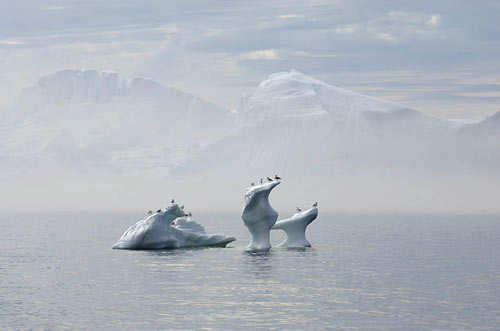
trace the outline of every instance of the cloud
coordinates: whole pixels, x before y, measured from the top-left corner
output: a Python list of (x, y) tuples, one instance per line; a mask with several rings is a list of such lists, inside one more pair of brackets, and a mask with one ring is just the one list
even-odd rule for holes
[(43, 8), (46, 10), (59, 11), (60, 11), (65, 9), (66, 7), (58, 5), (50, 5)]
[(10, 46), (23, 45), (26, 44), (22, 41), (18, 40), (0, 40), (0, 47), (1, 45)]
[(284, 14), (276, 16), (281, 19), (287, 19), (300, 18), (301, 16), (302, 15), (292, 14)]
[(466, 1), (440, 2), (425, 0), (417, 4), (410, 0), (369, 2), (363, 1), (333, 1), (314, 0), (305, 5), (301, 1), (271, 2), (258, 1), (251, 4), (235, 1), (223, 5), (213, 0), (176, 3), (159, 1), (146, 6), (139, 2), (125, 0), (104, 2), (93, 0), (72, 2), (51, 10), (40, 1), (8, 2), (2, 7), (3, 17), (0, 23), (0, 107), (10, 105), (20, 89), (31, 85), (42, 75), (64, 67), (80, 68), (113, 69), (124, 74), (135, 73), (146, 75), (172, 86), (201, 96), (227, 108), (235, 107), (241, 94), (252, 89), (271, 73), (295, 68), (332, 84), (356, 90), (376, 91), (378, 95), (436, 114), (445, 108), (468, 114), (496, 106), (486, 94), (473, 97), (457, 96), (457, 93), (492, 93), (483, 86), (485, 82), (496, 83), (499, 76), (500, 26), (494, 23), (500, 20), (500, 8), (492, 2), (479, 3)]
[(259, 50), (246, 53), (242, 55), (242, 58), (253, 60), (273, 60), (280, 59), (277, 52), (274, 50), (270, 49), (266, 49), (264, 50)]
[(430, 19), (427, 22), (428, 25), (434, 27), (436, 27), (440, 25), (441, 21), (442, 20), (441, 15), (431, 15)]
[(355, 32), (358, 28), (358, 25), (352, 24), (349, 25), (339, 26), (335, 28), (335, 32), (339, 34), (347, 34)]
[(396, 42), (401, 40), (404, 41), (413, 42), (418, 39), (442, 39), (446, 37), (446, 32), (438, 29), (442, 19), (441, 15), (432, 15), (403, 11), (389, 11), (389, 12), (373, 17), (367, 20), (360, 20), (354, 23), (336, 26), (335, 33), (342, 35), (352, 35), (353, 37)]
[(378, 38), (382, 40), (393, 42), (397, 42), (397, 39), (395, 37), (388, 33), (380, 33), (379, 35), (378, 33)]
[(477, 97), (481, 98), (485, 97), (492, 98), (500, 98), (500, 91), (486, 91), (482, 92), (468, 92), (456, 93), (455, 95), (459, 96), (472, 97)]

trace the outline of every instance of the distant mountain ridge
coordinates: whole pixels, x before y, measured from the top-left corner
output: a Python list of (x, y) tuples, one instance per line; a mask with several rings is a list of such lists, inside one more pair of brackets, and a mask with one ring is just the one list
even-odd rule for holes
[(482, 154), (488, 154), (487, 160), (499, 161), (498, 144), (491, 137), (498, 137), (500, 130), (500, 112), (470, 120), (449, 120), (433, 117), (401, 105), (332, 86), (294, 70), (271, 75), (258, 86), (255, 92), (242, 97), (234, 113), (194, 96), (163, 85), (150, 79), (134, 75), (122, 79), (113, 71), (80, 70), (64, 69), (43, 77), (32, 87), (21, 92), (13, 108), (4, 117), (0, 128), (1, 154), (37, 163), (48, 161), (55, 164), (70, 162), (71, 166), (91, 164), (118, 172), (151, 168), (164, 168), (173, 175), (211, 171), (235, 174), (279, 169), (284, 173), (327, 174), (335, 169), (389, 164), (403, 166), (445, 163), (443, 155), (453, 153), (451, 159), (472, 162), (469, 158), (473, 153), (475, 162), (484, 162)]
[[(254, 170), (279, 169), (283, 172), (297, 174), (327, 174), (336, 169), (383, 166), (446, 168), (449, 164), (446, 160), (448, 156), (455, 162), (467, 163), (471, 162), (484, 163), (492, 157), (500, 164), (500, 143), (492, 143), (498, 149), (484, 150), (485, 142), (474, 138), (500, 134), (500, 125), (496, 119), (498, 114), (471, 120), (448, 120), (434, 117), (395, 103), (382, 100), (332, 86), (294, 70), (283, 73), (273, 74), (259, 85), (255, 93), (241, 98), (237, 112), (241, 125), (226, 136), (221, 138), (195, 153), (184, 162), (173, 168), (176, 172), (197, 172), (204, 168), (213, 171), (221, 168), (220, 159), (230, 158), (232, 162), (224, 167), (236, 173), (244, 173)], [(463, 134), (467, 132), (473, 133), (473, 139)]]
[[(63, 69), (40, 78), (36, 85), (32, 87), (23, 89), (17, 99), (17, 104), (32, 103), (36, 102), (36, 106), (48, 104), (73, 103), (110, 103), (113, 97), (144, 93), (151, 95), (160, 89), (167, 89), (164, 86), (150, 79), (140, 76), (134, 75), (124, 78), (120, 78), (117, 72), (111, 71), (102, 71), (83, 69), (78, 70), (70, 69)], [(179, 96), (188, 96), (183, 93), (172, 88), (168, 88), (172, 92), (177, 92)]]
[(185, 93), (146, 78), (134, 75), (120, 79), (117, 73), (108, 71), (100, 72), (93, 70), (75, 70), (65, 69), (43, 77), (32, 87), (22, 90), (12, 109), (2, 115), (0, 130), (0, 138), (9, 154), (23, 159), (31, 159), (38, 163), (52, 160), (57, 163), (62, 159), (73, 158), (73, 164), (93, 164), (97, 167), (102, 167), (119, 171), (126, 169), (165, 167), (184, 155), (217, 138), (221, 131), (229, 130), (234, 120), (234, 115), (228, 111), (196, 96)]
[(465, 121), (441, 119), (400, 105), (332, 86), (294, 70), (271, 75), (252, 92), (241, 97), (238, 107), (230, 111), (203, 99), (139, 76), (120, 77), (112, 71), (63, 70), (41, 78), (34, 86), (22, 91), (13, 107), (0, 114), (0, 210), (26, 210), (147, 210), (162, 206), (174, 196), (196, 210), (232, 212), (240, 208), (245, 186), (277, 173), (285, 179), (272, 204), (284, 212), (319, 200), (321, 211), (406, 211), (499, 212), (498, 199), (500, 187), (500, 112)]

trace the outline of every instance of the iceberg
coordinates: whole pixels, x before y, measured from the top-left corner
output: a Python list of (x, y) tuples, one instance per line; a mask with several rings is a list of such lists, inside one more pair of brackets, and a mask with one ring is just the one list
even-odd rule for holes
[(181, 247), (197, 247), (202, 246), (225, 247), (229, 243), (235, 241), (235, 237), (229, 237), (221, 235), (213, 234), (207, 234), (203, 226), (188, 216), (189, 217), (181, 217), (176, 219), (172, 224), (173, 228), (178, 231), (183, 235), (177, 235), (177, 239)]
[(287, 247), (291, 248), (304, 247), (311, 247), (310, 242), (306, 239), (305, 234), (306, 229), (308, 225), (316, 219), (318, 215), (318, 208), (314, 207), (308, 210), (295, 213), (292, 217), (276, 222), (272, 228), (272, 230), (280, 229), (285, 231), (287, 238), (283, 242), (278, 245), (278, 247)]
[(236, 239), (233, 237), (228, 237), (220, 235), (207, 234), (203, 226), (185, 215), (183, 211), (176, 203), (151, 215), (150, 215), (128, 228), (119, 240), (113, 245), (113, 249), (149, 250), (152, 249), (174, 249), (186, 247), (214, 246), (219, 247), (224, 247), (229, 243)]
[(247, 188), (245, 196), (245, 206), (242, 213), (242, 218), (252, 237), (251, 241), (247, 247), (251, 251), (259, 251), (268, 250), (271, 248), (270, 237), (270, 230), (276, 222), (278, 214), (270, 205), (269, 200), (269, 194), (273, 188), (280, 184), (279, 179), (271, 182), (254, 186)]

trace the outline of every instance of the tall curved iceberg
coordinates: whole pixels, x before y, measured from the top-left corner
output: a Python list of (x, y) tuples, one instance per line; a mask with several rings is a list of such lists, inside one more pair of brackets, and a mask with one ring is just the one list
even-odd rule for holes
[(311, 247), (310, 242), (306, 239), (305, 234), (306, 229), (309, 224), (317, 218), (318, 214), (318, 208), (314, 207), (308, 210), (296, 213), (291, 217), (287, 219), (276, 222), (272, 228), (273, 230), (277, 229), (281, 229), (286, 232), (287, 238), (283, 242), (278, 245), (278, 247)]
[(165, 209), (157, 212), (139, 221), (127, 229), (120, 239), (113, 246), (114, 249), (148, 250), (151, 249), (173, 249), (185, 247), (213, 246), (224, 247), (229, 243), (235, 240), (235, 238), (218, 235), (207, 234), (201, 225), (189, 217), (185, 217), (184, 211), (175, 203)]
[(250, 251), (257, 251), (268, 250), (271, 248), (270, 237), (270, 230), (276, 222), (278, 214), (270, 205), (269, 200), (269, 194), (273, 188), (280, 184), (279, 179), (271, 182), (247, 188), (245, 195), (245, 205), (242, 214), (242, 218), (252, 237), (251, 241), (247, 247)]

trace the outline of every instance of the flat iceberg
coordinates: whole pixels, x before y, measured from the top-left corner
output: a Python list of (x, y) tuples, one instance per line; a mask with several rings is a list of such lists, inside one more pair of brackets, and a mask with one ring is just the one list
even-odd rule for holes
[(247, 188), (245, 196), (245, 206), (242, 213), (242, 218), (252, 237), (252, 239), (247, 248), (252, 251), (259, 251), (268, 250), (271, 248), (270, 237), (270, 230), (276, 222), (278, 214), (270, 205), (269, 200), (269, 194), (273, 188), (280, 184), (279, 179), (271, 182), (254, 186)]
[(273, 230), (280, 229), (285, 231), (287, 236), (286, 240), (279, 244), (278, 247), (288, 247), (292, 248), (299, 247), (311, 247), (310, 242), (306, 239), (305, 234), (306, 229), (309, 224), (317, 218), (318, 214), (318, 208), (314, 207), (308, 210), (295, 213), (292, 217), (276, 222), (272, 228)]
[(151, 215), (150, 215), (128, 228), (119, 240), (113, 246), (114, 249), (148, 250), (151, 249), (174, 249), (186, 247), (214, 246), (219, 247), (224, 247), (229, 243), (236, 239), (233, 237), (228, 237), (220, 235), (207, 234), (203, 226), (185, 215), (183, 210), (176, 204), (172, 205)]

